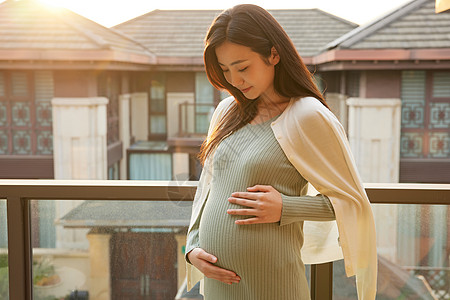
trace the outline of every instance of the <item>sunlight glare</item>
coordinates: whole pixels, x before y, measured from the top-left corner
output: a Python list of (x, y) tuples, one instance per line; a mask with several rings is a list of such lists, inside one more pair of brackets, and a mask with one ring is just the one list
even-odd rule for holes
[(60, 0), (37, 0), (40, 2), (46, 5), (53, 7), (62, 7), (66, 5), (68, 1)]

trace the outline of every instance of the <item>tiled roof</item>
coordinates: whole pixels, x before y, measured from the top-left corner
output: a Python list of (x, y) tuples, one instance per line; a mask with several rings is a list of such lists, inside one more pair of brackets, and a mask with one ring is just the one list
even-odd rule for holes
[(337, 47), (343, 49), (381, 49), (398, 48), (402, 49), (425, 48), (450, 48), (450, 13), (435, 13), (435, 0), (414, 0), (405, 5), (370, 23), (360, 27), (327, 45), (328, 49)]
[[(141, 43), (158, 56), (185, 57), (201, 57), (203, 53), (205, 35), (212, 21), (222, 11), (218, 10), (156, 10), (113, 27), (123, 32)], [(318, 53), (319, 49), (331, 41), (355, 28), (358, 25), (316, 9), (294, 9), (290, 10), (274, 10), (270, 11), (285, 29), (293, 41), (301, 56), (312, 56)]]
[(111, 50), (133, 54), (152, 56), (147, 49), (135, 41), (121, 33), (115, 31), (102, 26), (67, 9), (59, 8), (52, 8), (31, 0), (22, 0), (20, 1), (8, 0), (0, 4), (0, 50), (107, 50)]
[(137, 227), (188, 227), (192, 208), (192, 202), (160, 201), (93, 201), (85, 201), (57, 221), (58, 224), (67, 227)]

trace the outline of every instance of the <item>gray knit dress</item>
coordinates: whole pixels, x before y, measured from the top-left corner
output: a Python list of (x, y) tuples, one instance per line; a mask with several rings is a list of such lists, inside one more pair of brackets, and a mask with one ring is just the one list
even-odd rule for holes
[[(259, 124), (247, 124), (223, 140), (216, 149), (213, 159), (213, 177), (208, 197), (202, 209), (201, 216), (188, 237), (186, 254), (197, 246), (218, 257), (217, 266), (234, 271), (241, 278), (240, 282), (229, 285), (213, 279), (205, 278), (204, 287), (205, 300), (305, 300), (310, 299), (308, 286), (305, 274), (305, 269), (300, 253), (303, 242), (303, 220), (320, 221), (335, 220), (334, 211), (328, 198), (322, 195), (306, 196), (307, 182), (288, 160), (274, 136), (270, 125), (274, 118)], [(266, 224), (236, 225), (233, 221), (247, 217), (227, 214), (227, 209), (244, 207), (229, 203), (228, 199), (233, 192), (242, 191), (246, 192), (247, 188), (256, 184), (272, 186), (282, 194), (283, 204), (281, 222)]]

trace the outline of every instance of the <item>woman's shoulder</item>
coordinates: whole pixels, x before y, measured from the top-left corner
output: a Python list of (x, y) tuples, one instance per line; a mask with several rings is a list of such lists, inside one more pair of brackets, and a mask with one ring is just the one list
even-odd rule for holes
[(314, 97), (299, 97), (293, 99), (292, 108), (293, 109), (305, 114), (313, 112), (322, 111), (327, 111), (328, 109), (321, 101)]
[(211, 119), (211, 126), (213, 126), (213, 128), (226, 113), (230, 108), (234, 102), (235, 102), (234, 97), (227, 97), (218, 103), (217, 107), (215, 109)]
[(329, 108), (324, 105), (321, 101), (313, 97), (302, 97), (304, 98), (292, 99), (294, 100), (290, 108), (287, 120), (288, 124), (294, 123), (304, 128), (312, 128), (314, 132), (331, 130), (335, 131), (344, 132), (341, 124), (337, 118)]
[(218, 112), (224, 112), (228, 110), (235, 101), (235, 98), (232, 96), (226, 98), (222, 100), (221, 100), (217, 106), (216, 110), (218, 110)]
[(315, 118), (319, 116), (330, 118), (334, 118), (333, 114), (321, 101), (316, 98), (312, 97), (303, 97), (299, 98), (294, 98), (292, 104), (290, 108), (291, 116), (295, 117), (297, 120), (306, 121), (310, 120), (311, 118)]

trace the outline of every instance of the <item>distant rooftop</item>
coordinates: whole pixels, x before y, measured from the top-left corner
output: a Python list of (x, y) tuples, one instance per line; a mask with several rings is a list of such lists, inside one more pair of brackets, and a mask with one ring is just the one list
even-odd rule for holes
[(426, 48), (450, 48), (450, 12), (435, 14), (435, 0), (414, 0), (406, 4), (367, 24), (355, 29), (327, 45), (325, 49), (331, 49), (335, 48), (344, 49), (390, 49), (394, 48), (403, 49)]
[[(203, 53), (205, 35), (211, 23), (222, 10), (156, 10), (112, 27), (133, 38), (158, 56), (167, 57), (201, 57)], [(316, 54), (328, 43), (357, 27), (356, 24), (327, 13), (318, 9), (292, 9), (288, 10), (269, 10), (284, 28), (293, 41), (300, 55), (308, 57)]]
[(83, 53), (109, 50), (118, 53), (130, 55), (139, 55), (141, 59), (147, 57), (149, 62), (153, 56), (146, 48), (137, 42), (123, 34), (102, 26), (69, 10), (62, 8), (52, 8), (38, 2), (39, 1), (25, 0), (18, 1), (8, 0), (0, 4), (0, 51), (16, 50), (37, 51), (73, 51), (79, 51)]
[(163, 228), (176, 227), (181, 228), (188, 227), (192, 207), (192, 203), (188, 201), (100, 201), (91, 200), (93, 201), (85, 201), (57, 221), (57, 223), (66, 227), (78, 228), (101, 227), (109, 227), (118, 228), (122, 227), (133, 228), (151, 228), (158, 227)]

